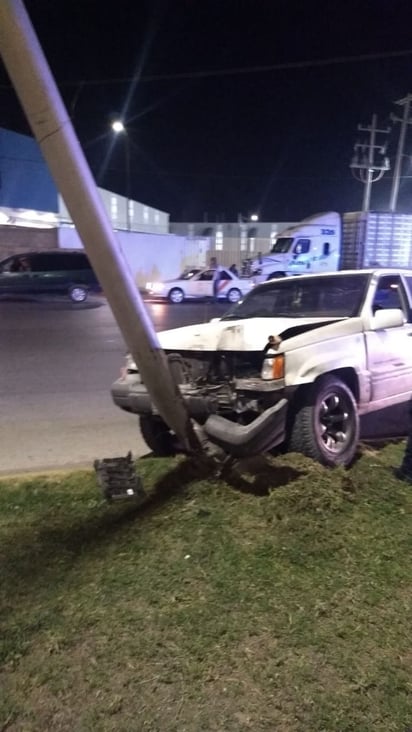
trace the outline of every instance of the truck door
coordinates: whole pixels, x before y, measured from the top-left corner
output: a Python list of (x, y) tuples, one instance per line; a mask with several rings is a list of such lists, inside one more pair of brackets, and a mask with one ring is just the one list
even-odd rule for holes
[(298, 238), (296, 241), (292, 249), (292, 258), (289, 264), (288, 273), (293, 275), (309, 273), (312, 271), (311, 264), (311, 238)]
[(409, 299), (405, 288), (399, 275), (382, 275), (379, 279), (372, 307), (373, 312), (383, 308), (398, 308), (403, 311), (405, 319), (404, 325), (375, 331), (370, 330), (366, 332), (366, 341), (368, 365), (371, 381), (371, 392), (372, 402), (406, 395), (407, 399), (411, 393), (412, 381), (412, 326)]

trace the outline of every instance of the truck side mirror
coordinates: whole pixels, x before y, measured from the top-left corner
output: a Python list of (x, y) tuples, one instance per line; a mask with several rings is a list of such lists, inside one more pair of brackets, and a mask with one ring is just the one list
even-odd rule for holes
[(375, 313), (372, 321), (371, 330), (377, 330), (398, 327), (404, 324), (406, 320), (403, 311), (397, 308), (378, 309)]

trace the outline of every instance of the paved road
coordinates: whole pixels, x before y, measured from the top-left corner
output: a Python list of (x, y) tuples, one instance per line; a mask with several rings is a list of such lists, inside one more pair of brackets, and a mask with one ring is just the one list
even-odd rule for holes
[[(107, 302), (101, 298), (96, 298), (80, 306), (64, 300), (43, 299), (20, 301), (0, 301), (1, 366), (0, 371), (0, 474), (85, 465), (91, 466), (94, 459), (124, 455), (130, 450), (137, 457), (149, 452), (139, 433), (137, 418), (116, 408), (110, 398), (110, 387), (122, 364), (125, 351), (124, 342)], [(164, 303), (151, 303), (146, 306), (157, 330), (206, 321), (221, 314), (228, 308), (224, 305), (204, 302), (194, 304), (190, 303), (174, 306)], [(395, 434), (401, 432), (403, 419), (398, 410), (388, 410), (377, 419), (373, 414), (363, 420), (363, 433), (369, 435), (378, 433)]]
[[(122, 412), (111, 402), (110, 385), (119, 373), (125, 351), (124, 342), (107, 302), (101, 298), (92, 299), (83, 305), (73, 305), (65, 299), (43, 299), (20, 301), (0, 300), (1, 367), (0, 372), (0, 473), (5, 474), (12, 472), (79, 465), (91, 465), (94, 459), (126, 454), (129, 449), (137, 457), (148, 452), (137, 425), (137, 418)], [(173, 306), (163, 303), (149, 303), (147, 307), (157, 330), (208, 320), (224, 312), (227, 306), (205, 302)]]

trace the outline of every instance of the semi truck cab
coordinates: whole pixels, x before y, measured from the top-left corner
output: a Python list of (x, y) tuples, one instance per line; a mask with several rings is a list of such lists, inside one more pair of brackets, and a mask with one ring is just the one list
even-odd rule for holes
[(253, 260), (252, 269), (256, 283), (283, 276), (316, 273), (324, 271), (338, 271), (340, 257), (341, 225), (339, 213), (329, 212), (312, 216), (293, 226), (286, 229), (278, 235), (270, 251)]

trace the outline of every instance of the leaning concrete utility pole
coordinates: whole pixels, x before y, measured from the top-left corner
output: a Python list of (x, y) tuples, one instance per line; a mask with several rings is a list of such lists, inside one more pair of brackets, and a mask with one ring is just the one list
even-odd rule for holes
[(407, 125), (412, 123), (412, 119), (409, 118), (410, 106), (412, 99), (412, 95), (408, 94), (406, 97), (394, 103), (404, 107), (403, 113), (403, 117), (399, 118), (394, 115), (391, 115), (391, 121), (400, 122), (401, 124), (399, 136), (396, 159), (391, 192), (389, 209), (392, 213), (396, 211), (399, 189), (402, 165), (402, 160), (406, 134)]
[(157, 336), (127, 264), (120, 249), (108, 219), (91, 173), (25, 8), (22, 0), (0, 0), (0, 53), (35, 137), (66, 204), (128, 347), (140, 370), (144, 381), (161, 416), (189, 451), (198, 451), (200, 447), (179, 390), (172, 377), (165, 354), (161, 349)]

